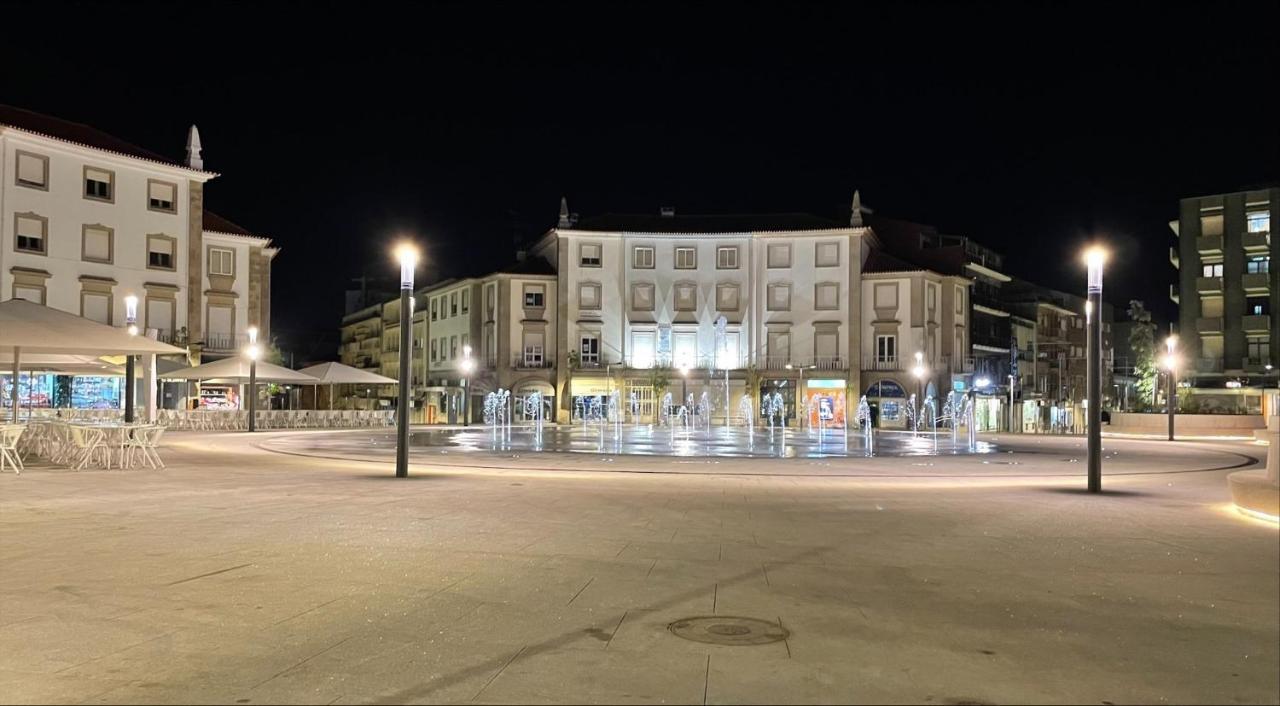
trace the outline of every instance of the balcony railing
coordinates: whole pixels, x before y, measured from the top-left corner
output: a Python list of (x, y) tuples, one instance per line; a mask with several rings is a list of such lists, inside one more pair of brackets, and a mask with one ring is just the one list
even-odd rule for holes
[(518, 355), (513, 358), (512, 368), (517, 369), (526, 370), (535, 369), (548, 369), (554, 367), (554, 363), (548, 356), (534, 356)]
[(1264, 315), (1247, 315), (1242, 318), (1242, 327), (1245, 332), (1252, 333), (1262, 333), (1269, 332), (1271, 328), (1271, 316), (1263, 314)]
[(1257, 272), (1253, 273), (1245, 273), (1242, 278), (1243, 289), (1250, 294), (1265, 294), (1269, 292), (1270, 286), (1271, 273), (1265, 272)]
[(1219, 293), (1222, 292), (1222, 277), (1196, 277), (1196, 289), (1198, 293), (1205, 294)]
[(1200, 317), (1196, 319), (1196, 329), (1199, 334), (1221, 334), (1223, 331), (1223, 321), (1222, 317)]
[(867, 356), (863, 358), (862, 365), (862, 370), (871, 371), (898, 371), (903, 370), (904, 361), (894, 357)]
[(1199, 253), (1206, 254), (1221, 254), (1223, 250), (1223, 236), (1219, 235), (1213, 235), (1209, 236), (1204, 236), (1196, 238), (1196, 246)]
[(205, 335), (204, 348), (209, 351), (223, 352), (239, 350), (248, 344), (248, 336), (245, 334), (231, 334), (209, 333)]
[(1224, 369), (1222, 358), (1197, 358), (1195, 361), (1195, 370), (1202, 373), (1221, 373)]
[(1250, 252), (1264, 252), (1268, 250), (1270, 246), (1270, 234), (1267, 230), (1260, 232), (1248, 232), (1243, 235), (1242, 240), (1243, 249)]

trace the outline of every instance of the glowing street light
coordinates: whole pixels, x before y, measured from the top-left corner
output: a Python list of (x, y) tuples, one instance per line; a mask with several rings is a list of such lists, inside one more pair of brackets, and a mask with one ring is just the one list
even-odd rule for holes
[(464, 426), (469, 426), (469, 400), (470, 396), (469, 389), (469, 383), (470, 377), (475, 367), (475, 362), (471, 356), (473, 348), (469, 345), (463, 345), (463, 357), (460, 362), (459, 366), (463, 374), (463, 420)]
[(919, 405), (923, 405), (924, 400), (923, 391), (923, 381), (927, 374), (927, 369), (923, 363), (923, 353), (919, 351), (915, 353), (915, 364), (911, 370), (912, 374), (918, 381), (918, 394), (917, 399)]
[(261, 349), (257, 342), (258, 330), (257, 326), (250, 326), (247, 331), (249, 342), (245, 349), (244, 353), (250, 362), (250, 371), (247, 395), (248, 399), (248, 432), (256, 432), (256, 420), (257, 386), (256, 370), (257, 362), (261, 355)]
[(1176, 382), (1178, 361), (1176, 353), (1177, 336), (1172, 334), (1166, 338), (1166, 354), (1164, 358), (1164, 366), (1167, 371), (1167, 403), (1168, 425), (1168, 440), (1173, 441), (1175, 437)]
[[(134, 355), (127, 355), (126, 360), (125, 401), (124, 419), (126, 423), (133, 423), (135, 416), (135, 407), (136, 387), (135, 370), (136, 360)], [(134, 295), (127, 295), (124, 299), (126, 314), (126, 324), (129, 335), (134, 336), (138, 335), (137, 314), (138, 297)]]
[(1084, 257), (1087, 269), (1087, 391), (1088, 491), (1101, 492), (1101, 341), (1102, 337), (1101, 314), (1101, 299), (1103, 271), (1108, 254), (1102, 246), (1094, 245), (1085, 250)]
[(397, 438), (396, 477), (408, 477), (409, 415), (409, 406), (412, 339), (411, 335), (412, 319), (412, 292), (414, 284), (414, 276), (419, 257), (418, 249), (411, 242), (402, 242), (394, 252), (401, 269), (400, 298), (400, 343), (399, 390), (397, 402)]

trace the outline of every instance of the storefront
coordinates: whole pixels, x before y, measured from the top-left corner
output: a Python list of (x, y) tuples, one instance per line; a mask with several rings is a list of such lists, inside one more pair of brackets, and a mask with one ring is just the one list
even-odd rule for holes
[[(26, 408), (120, 409), (123, 405), (123, 376), (61, 375), (49, 373), (21, 374), (19, 385), (19, 407)], [(0, 388), (3, 392), (0, 404), (8, 408), (12, 403), (12, 375), (0, 375)]]
[(199, 408), (210, 410), (235, 410), (240, 409), (239, 386), (206, 384), (201, 385), (199, 393)]
[(554, 388), (550, 383), (543, 381), (525, 381), (515, 385), (512, 395), (514, 407), (514, 418), (529, 421), (537, 420), (538, 410), (530, 404), (531, 396), (536, 392), (541, 394), (542, 407), (541, 414), (543, 420), (554, 420), (555, 410), (555, 401)]
[(974, 397), (974, 418), (978, 431), (999, 431), (1004, 427), (1005, 400), (998, 396), (985, 395)]
[(874, 424), (877, 428), (904, 429), (910, 426), (906, 407), (908, 395), (902, 386), (894, 380), (882, 380), (873, 383), (868, 387), (865, 393), (871, 412)]
[(761, 423), (768, 424), (769, 401), (775, 394), (780, 402), (781, 410), (773, 415), (774, 423), (797, 419), (796, 406), (797, 399), (796, 388), (797, 381), (790, 379), (781, 378), (779, 379), (765, 379), (761, 381), (759, 403), (756, 415)]
[(812, 379), (805, 381), (805, 391), (808, 403), (806, 424), (811, 427), (828, 426), (842, 427), (846, 422), (846, 410), (846, 381), (842, 379)]

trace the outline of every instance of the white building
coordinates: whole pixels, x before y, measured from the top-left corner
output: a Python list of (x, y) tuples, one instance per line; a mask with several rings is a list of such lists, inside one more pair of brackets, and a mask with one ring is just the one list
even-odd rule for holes
[[(725, 413), (724, 396), (729, 396), (728, 415), (736, 416), (744, 392), (779, 391), (787, 401), (788, 417), (795, 419), (795, 403), (810, 389), (839, 390), (860, 389), (861, 267), (875, 241), (857, 208), (847, 225), (804, 214), (745, 216), (678, 216), (669, 208), (654, 216), (612, 215), (576, 221), (562, 204), (561, 221), (534, 246), (533, 255), (555, 264), (558, 276), (557, 377), (562, 419), (570, 412), (570, 397), (605, 393), (621, 384), (635, 394), (648, 415), (663, 385), (641, 370), (672, 368), (668, 390), (679, 396), (714, 394), (720, 419)], [(625, 369), (623, 382), (615, 380), (614, 370)], [(724, 317), (723, 336), (716, 328), (718, 318)]]
[(270, 337), (270, 269), (277, 251), (268, 240), (203, 209), (205, 184), (219, 175), (204, 169), (198, 132), (191, 127), (185, 162), (173, 161), (86, 126), (7, 106), (0, 108), (0, 300), (18, 296), (114, 326), (125, 325), (125, 296), (139, 297), (138, 325), (154, 331), (160, 339), (188, 346), (193, 362), (239, 351), (249, 326), (258, 326), (265, 341)]

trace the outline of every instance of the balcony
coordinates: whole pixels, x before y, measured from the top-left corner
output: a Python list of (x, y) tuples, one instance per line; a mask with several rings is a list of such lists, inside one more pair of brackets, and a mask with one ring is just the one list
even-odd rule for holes
[(1204, 335), (1215, 334), (1223, 334), (1223, 317), (1201, 317), (1196, 319), (1196, 331), (1200, 334)]
[(1243, 368), (1246, 373), (1257, 374), (1265, 374), (1274, 370), (1274, 366), (1270, 358), (1245, 358), (1243, 361)]
[(1222, 277), (1196, 277), (1196, 291), (1201, 294), (1220, 294), (1222, 291)]
[(1247, 252), (1255, 252), (1264, 253), (1269, 250), (1270, 244), (1270, 234), (1267, 230), (1262, 232), (1247, 232), (1242, 237), (1242, 241), (1243, 249)]
[(554, 362), (550, 359), (544, 356), (532, 356), (518, 355), (513, 357), (512, 368), (519, 370), (530, 370), (549, 369), (554, 367)]
[(1170, 300), (1176, 304), (1180, 304), (1180, 296), (1178, 288), (1174, 283), (1169, 286), (1169, 296)]
[(1271, 316), (1264, 314), (1260, 315), (1247, 315), (1242, 318), (1242, 328), (1247, 333), (1266, 333), (1270, 331), (1271, 327)]
[(1223, 236), (1219, 235), (1213, 235), (1209, 236), (1204, 236), (1196, 238), (1196, 245), (1198, 253), (1210, 255), (1222, 254), (1223, 250)]
[(1171, 246), (1169, 249), (1169, 259), (1171, 264), (1176, 268), (1180, 268), (1180, 259), (1179, 254), (1177, 248)]
[(863, 358), (862, 365), (862, 370), (867, 371), (900, 371), (904, 369), (903, 365), (903, 361), (895, 357), (885, 358), (874, 356), (868, 356)]
[(1243, 289), (1248, 293), (1253, 294), (1264, 294), (1269, 293), (1270, 287), (1270, 273), (1260, 272), (1258, 273), (1247, 273), (1243, 275), (1242, 280)]
[(1223, 360), (1220, 358), (1197, 358), (1194, 362), (1195, 371), (1202, 373), (1219, 373), (1223, 372)]
[(233, 352), (239, 350), (248, 345), (248, 338), (247, 334), (233, 334), (209, 333), (205, 335), (204, 350), (211, 352)]

